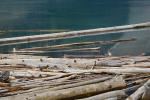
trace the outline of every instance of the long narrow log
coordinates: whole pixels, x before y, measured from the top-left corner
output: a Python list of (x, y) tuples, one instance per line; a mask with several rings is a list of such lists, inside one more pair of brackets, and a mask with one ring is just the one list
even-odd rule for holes
[(32, 93), (28, 94), (22, 94), (14, 96), (6, 97), (0, 99), (3, 100), (7, 100), (5, 99), (10, 100), (12, 98), (16, 100), (27, 100), (25, 99), (32, 100), (45, 100), (50, 99), (48, 100), (53, 100), (68, 99), (72, 98), (76, 99), (74, 98), (89, 96), (95, 94), (102, 93), (104, 92), (113, 90), (118, 89), (124, 88), (126, 87), (126, 83), (121, 79), (123, 78), (115, 78), (117, 79), (112, 79), (114, 80), (99, 83), (93, 84), (82, 86), (66, 89), (55, 91), (42, 92), (33, 94)]
[(121, 100), (126, 98), (127, 96), (128, 98), (128, 94), (131, 93), (132, 93), (137, 90), (140, 86), (141, 85), (136, 85), (138, 86), (128, 87), (130, 88), (120, 90), (112, 91), (100, 94), (86, 98), (80, 99), (77, 100), (107, 100), (108, 99), (109, 100), (109, 98), (116, 98), (116, 100)]
[[(33, 70), (13, 70), (13, 71), (9, 71), (9, 76), (8, 77), (10, 76), (14, 76), (14, 77), (42, 77), (42, 76), (60, 75), (55, 77), (67, 76), (66, 75), (69, 75), (67, 73), (65, 74), (65, 73), (41, 72), (41, 71), (33, 71)], [(69, 74), (70, 75), (70, 74)]]
[(105, 81), (111, 79), (113, 77), (102, 77), (104, 78), (95, 79), (82, 82), (72, 84), (60, 86), (48, 89), (51, 90), (59, 90), (63, 89), (76, 87), (85, 85), (97, 83)]
[[(43, 87), (39, 87), (28, 90), (27, 92), (33, 92), (31, 93), (35, 92), (35, 94), (37, 90), (38, 92), (42, 91), (40, 92), (45, 91), (53, 91), (65, 89), (70, 88), (82, 86), (86, 85), (93, 84), (105, 81), (110, 79), (113, 77), (104, 77), (102, 78), (94, 79), (87, 81), (88, 80), (82, 81), (80, 83), (80, 81), (76, 83), (63, 85), (51, 88), (50, 86), (46, 86), (44, 85)], [(56, 82), (58, 83), (59, 82), (55, 81)]]
[(100, 48), (101, 47), (97, 47), (93, 48), (84, 48), (74, 49), (64, 50), (60, 50), (52, 51), (54, 50), (46, 51), (37, 51), (39, 50), (33, 51), (28, 51), (30, 50), (25, 51), (21, 50), (22, 51), (13, 51), (13, 53), (42, 53), (55, 52), (72, 52), (76, 51), (83, 52), (99, 52)]
[(95, 45), (106, 45), (111, 44), (125, 42), (133, 41), (137, 40), (134, 38), (130, 38), (132, 39), (122, 39), (118, 40), (104, 41), (98, 41), (90, 42), (86, 42), (72, 43), (68, 44), (56, 45), (52, 46), (40, 47), (36, 47), (30, 48), (20, 49), (19, 51), (34, 50), (49, 50), (62, 49), (66, 49), (71, 48), (77, 46), (78, 47), (82, 46)]
[[(118, 66), (123, 65), (131, 61), (127, 60), (129, 61), (121, 61), (121, 58), (117, 57), (114, 60), (113, 57), (104, 57), (106, 58), (102, 58), (88, 59), (83, 59), (77, 58), (73, 59), (65, 58), (51, 58), (35, 59), (4, 59), (0, 60), (0, 64), (3, 65), (24, 65), (37, 67), (42, 66), (46, 66), (48, 65), (50, 67), (55, 65), (58, 66), (56, 65), (60, 66), (58, 65), (64, 66), (62, 65), (66, 66), (66, 65), (75, 67), (76, 66), (84, 66), (81, 68), (85, 68), (87, 66), (94, 66), (92, 65), (99, 66)], [(147, 56), (146, 58), (148, 59)]]
[(120, 26), (111, 27), (103, 28), (92, 29), (79, 31), (64, 32), (60, 33), (47, 34), (41, 35), (26, 36), (20, 37), (6, 38), (0, 39), (0, 44), (1, 46), (4, 45), (16, 44), (23, 43), (33, 42), (42, 41), (49, 40), (64, 39), (68, 38), (77, 37), (92, 35), (101, 35), (111, 33), (115, 33), (113, 34), (126, 31), (136, 31), (138, 29), (149, 28), (150, 26), (150, 22), (146, 22), (148, 23), (143, 23), (135, 24)]
[(146, 74), (150, 73), (150, 68), (110, 68), (108, 69), (99, 69), (85, 70), (73, 70), (73, 68), (70, 72), (70, 70), (64, 70), (64, 72), (78, 73), (114, 73), (119, 74), (132, 73), (148, 73)]
[[(123, 98), (127, 97), (127, 95), (124, 90), (118, 90), (114, 91), (108, 92), (94, 96), (88, 98), (82, 99), (78, 99), (81, 100), (104, 100), (110, 98), (115, 98), (113, 97), (119, 98)], [(117, 100), (118, 100), (118, 99), (117, 98)]]
[(80, 58), (84, 59), (82, 58), (86, 59), (84, 58), (88, 59), (95, 58), (101, 58), (105, 56), (99, 55), (72, 55), (64, 54), (64, 58)]

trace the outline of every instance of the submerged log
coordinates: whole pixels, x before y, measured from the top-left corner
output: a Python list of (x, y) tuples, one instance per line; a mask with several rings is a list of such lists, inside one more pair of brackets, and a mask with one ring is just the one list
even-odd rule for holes
[(67, 38), (78, 37), (92, 35), (101, 35), (111, 33), (115, 33), (113, 34), (126, 31), (134, 31), (138, 29), (149, 28), (150, 26), (150, 22), (146, 22), (148, 23), (130, 24), (132, 25), (117, 26), (113, 27), (101, 28), (86, 30), (78, 31), (67, 32), (57, 33), (50, 34), (38, 35), (26, 36), (20, 37), (6, 38), (0, 39), (0, 44), (1, 46), (4, 45), (17, 44), (22, 43), (35, 42), (40, 41), (51, 40), (62, 39)]
[(72, 43), (68, 44), (57, 45), (51, 46), (41, 47), (37, 47), (29, 48), (21, 49), (18, 51), (22, 51), (33, 50), (31, 51), (38, 50), (48, 50), (63, 49), (68, 49), (69, 48), (70, 49), (74, 47), (79, 47), (93, 45), (105, 45), (117, 43), (126, 42), (137, 40), (134, 38), (130, 38), (132, 39), (123, 39), (117, 40), (105, 41), (101, 41), (87, 42)]

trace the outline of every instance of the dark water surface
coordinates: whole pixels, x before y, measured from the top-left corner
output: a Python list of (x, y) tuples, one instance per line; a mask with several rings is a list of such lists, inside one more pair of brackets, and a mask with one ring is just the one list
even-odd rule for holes
[[(107, 27), (120, 25), (138, 23), (150, 21), (150, 0), (1, 0), (0, 5), (0, 30), (3, 30), (0, 33), (0, 38), (9, 37), (21, 36), (38, 34), (53, 33), (53, 32), (66, 31), (97, 28), (102, 27)], [(144, 30), (146, 31), (131, 32), (125, 33), (127, 34), (122, 33), (115, 35), (116, 34), (111, 35), (99, 36), (85, 37), (69, 39), (64, 40), (50, 41), (35, 43), (18, 45), (8, 46), (1, 47), (0, 49), (1, 53), (3, 51), (12, 50), (13, 47), (18, 48), (22, 48), (36, 46), (43, 46), (59, 44), (65, 43), (85, 41), (102, 40), (107, 40), (127, 38), (136, 37), (138, 40), (135, 42), (123, 44), (117, 44), (109, 46), (103, 47), (104, 51), (106, 49), (110, 49), (114, 55), (125, 55), (127, 54), (136, 55), (140, 54), (144, 52), (149, 54), (150, 48), (150, 36), (149, 34), (150, 30)], [(24, 30), (49, 30), (49, 32), (45, 32), (25, 31)], [(21, 30), (23, 31), (15, 31), (17, 30)], [(58, 53), (61, 55), (63, 53)]]

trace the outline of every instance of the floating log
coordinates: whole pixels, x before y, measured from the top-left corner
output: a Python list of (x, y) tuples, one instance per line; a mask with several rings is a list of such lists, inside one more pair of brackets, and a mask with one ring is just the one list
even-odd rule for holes
[(35, 50), (37, 51), (31, 51), (33, 50), (30, 51), (26, 50), (28, 51), (24, 51), (22, 50), (20, 51), (16, 50), (18, 51), (13, 51), (13, 53), (35, 53), (33, 54), (38, 53), (42, 53), (55, 52), (72, 52), (76, 51), (81, 52), (100, 52), (100, 47), (96, 47), (94, 48), (85, 48), (73, 49), (65, 50), (61, 50), (51, 51), (53, 50), (47, 51), (41, 51)]
[(68, 49), (75, 47), (75, 46), (80, 47), (80, 46), (83, 47), (81, 46), (95, 45), (106, 45), (111, 44), (125, 42), (133, 41), (137, 40), (134, 38), (130, 38), (132, 39), (123, 39), (117, 40), (105, 41), (101, 41), (87, 42), (74, 43), (66, 44), (58, 45), (50, 46), (42, 47), (38, 47), (28, 48), (18, 50), (21, 51), (33, 50), (31, 51), (38, 50), (49, 50), (62, 49), (66, 49), (70, 48)]
[(87, 59), (96, 58), (101, 58), (105, 56), (99, 55), (72, 55), (64, 54), (64, 58), (83, 58), (81, 59), (85, 58)]
[(96, 35), (100, 35), (112, 33), (115, 34), (120, 32), (129, 31), (137, 31), (135, 30), (140, 29), (149, 28), (150, 26), (150, 22), (146, 22), (148, 23), (143, 23), (135, 24), (120, 26), (111, 27), (103, 28), (92, 29), (79, 31), (64, 32), (60, 33), (47, 34), (41, 35), (36, 35), (28, 36), (18, 37), (6, 38), (0, 39), (0, 43), (1, 47), (3, 45), (18, 44), (23, 43), (35, 42), (39, 41), (52, 40), (68, 38), (79, 37), (83, 36)]

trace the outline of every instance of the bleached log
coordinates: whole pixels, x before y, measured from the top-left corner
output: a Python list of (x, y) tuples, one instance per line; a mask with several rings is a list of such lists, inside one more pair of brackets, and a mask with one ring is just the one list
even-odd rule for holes
[(115, 98), (117, 99), (115, 100), (119, 100), (116, 98), (124, 98), (128, 96), (127, 95), (124, 90), (117, 90), (115, 91), (107, 92), (102, 94), (96, 95), (88, 98), (80, 99), (77, 100), (109, 100), (109, 98)]
[(74, 99), (79, 97), (81, 96), (83, 97), (88, 95), (89, 96), (94, 94), (101, 93), (112, 90), (124, 88), (126, 87), (126, 83), (121, 79), (123, 78), (115, 78), (117, 79), (112, 79), (114, 80), (99, 83), (93, 84), (82, 86), (66, 89), (61, 90), (44, 92), (44, 91), (39, 93), (33, 94), (32, 93), (28, 94), (23, 94), (7, 97), (1, 98), (1, 100), (10, 100), (12, 98), (16, 100), (27, 100), (25, 99), (32, 100), (38, 100), (36, 99), (41, 100), (41, 99), (43, 100), (47, 99), (52, 100), (65, 99), (74, 98)]
[[(147, 100), (150, 99), (150, 95), (146, 95), (150, 93), (150, 80), (148, 80), (144, 85), (140, 87), (137, 91), (133, 93), (132, 95), (130, 95), (126, 100), (138, 100), (141, 99), (141, 100)], [(147, 99), (147, 98), (149, 98)], [(142, 98), (143, 98), (143, 99)], [(144, 99), (145, 98), (145, 99)]]
[(4, 45), (16, 44), (23, 43), (33, 42), (42, 41), (49, 40), (64, 39), (68, 38), (77, 37), (92, 35), (101, 35), (111, 33), (115, 34), (120, 32), (129, 31), (134, 31), (138, 29), (140, 29), (149, 28), (150, 26), (150, 22), (146, 22), (148, 23), (143, 23), (135, 24), (120, 26), (111, 27), (103, 28), (92, 29), (79, 31), (66, 32), (58, 33), (49, 34), (39, 35), (26, 36), (20, 37), (6, 38), (0, 39), (0, 44), (1, 46)]
[(62, 58), (51, 58), (35, 59), (4, 59), (0, 60), (0, 64), (3, 65), (9, 64), (9, 65), (13, 64), (11, 65), (23, 65), (35, 67), (39, 67), (48, 66), (49, 68), (53, 68), (54, 66), (60, 69), (64, 69), (68, 67), (66, 66), (69, 66), (75, 68), (85, 68), (89, 66), (89, 67), (94, 66), (112, 66), (110, 67), (120, 66), (127, 63), (123, 62), (125, 61), (115, 60), (111, 60), (111, 56), (110, 58), (106, 59), (108, 58), (104, 58), (90, 59), (82, 59), (78, 58), (74, 59)]
[[(47, 81), (59, 80), (60, 79), (61, 81), (61, 78), (68, 77), (69, 76), (73, 74), (61, 73), (57, 73), (59, 74), (55, 74), (55, 76), (46, 77), (42, 78), (36, 79), (25, 81), (21, 81), (21, 79), (15, 80), (10, 81), (10, 85), (12, 86), (21, 85), (26, 85), (31, 84), (38, 83), (38, 84), (43, 82), (43, 84), (46, 80)], [(24, 75), (24, 77), (25, 77), (25, 76)], [(69, 78), (70, 78), (71, 77), (69, 77)], [(66, 79), (67, 78), (65, 78), (65, 79)]]
[(42, 53), (55, 52), (72, 52), (76, 51), (81, 52), (100, 52), (99, 49), (100, 51), (100, 47), (96, 47), (94, 48), (84, 48), (74, 49), (64, 50), (60, 50), (52, 51), (54, 50), (46, 51), (37, 51), (39, 50), (31, 51), (27, 51), (29, 50), (25, 51), (21, 50), (22, 51), (16, 51), (14, 52), (13, 50), (13, 53)]
[(87, 58), (85, 59), (97, 58), (101, 58), (105, 56), (99, 55), (70, 55), (64, 54), (64, 58), (75, 58), (73, 59), (78, 58), (83, 58), (81, 59), (85, 58), (83, 59)]
[(129, 93), (132, 93), (137, 90), (140, 86), (141, 85), (137, 85), (137, 86), (130, 87), (126, 89), (112, 91), (100, 94), (86, 98), (80, 99), (77, 100), (109, 100), (111, 98), (116, 98), (116, 100), (122, 100), (126, 98), (127, 96), (128, 98)]
[(64, 70), (64, 72), (80, 73), (114, 73), (118, 74), (131, 73), (148, 73), (146, 74), (150, 73), (150, 68), (111, 68), (107, 69), (99, 69), (85, 70), (74, 70), (68, 71), (70, 70)]
[[(54, 73), (54, 72), (41, 72), (41, 71), (32, 71), (32, 70), (13, 70), (13, 71), (9, 71), (10, 74), (10, 76), (14, 76), (14, 77), (44, 77), (44, 76), (58, 75), (59, 74), (61, 78), (61, 75), (64, 75), (64, 73)], [(57, 77), (57, 76), (56, 76)], [(59, 77), (59, 76), (58, 77)]]
[(59, 90), (63, 89), (76, 87), (85, 85), (92, 84), (105, 81), (111, 79), (113, 77), (102, 77), (104, 78), (95, 79), (82, 82), (80, 82), (72, 84), (67, 85), (59, 86), (52, 88), (48, 89), (51, 90)]

